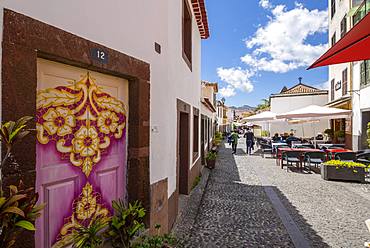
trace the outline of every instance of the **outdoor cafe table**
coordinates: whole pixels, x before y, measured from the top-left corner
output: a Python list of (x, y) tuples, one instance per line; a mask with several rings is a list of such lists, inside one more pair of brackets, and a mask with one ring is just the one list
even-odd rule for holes
[(323, 150), (326, 152), (327, 158), (328, 160), (333, 159), (336, 153), (341, 152), (351, 152), (353, 151), (348, 149), (342, 148), (336, 148), (334, 149), (329, 149)]
[(276, 151), (276, 147), (280, 145), (287, 145), (287, 143), (285, 142), (273, 142), (271, 143), (272, 151)]
[(282, 153), (286, 151), (297, 151), (301, 153), (301, 168), (299, 169), (302, 169), (302, 164), (304, 153), (309, 152), (317, 152), (322, 151), (318, 149), (306, 148), (278, 148), (277, 156), (276, 157), (277, 165), (281, 164), (280, 165), (283, 170), (283, 166)]

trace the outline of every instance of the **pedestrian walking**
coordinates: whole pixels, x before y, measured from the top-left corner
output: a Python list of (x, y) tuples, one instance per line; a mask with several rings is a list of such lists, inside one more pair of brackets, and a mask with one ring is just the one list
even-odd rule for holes
[(254, 145), (254, 136), (253, 132), (249, 129), (246, 130), (248, 131), (244, 134), (244, 138), (246, 138), (246, 143), (247, 151), (246, 149), (247, 154), (251, 155), (251, 152)]
[(237, 147), (239, 136), (236, 130), (234, 130), (231, 135), (232, 147), (232, 154), (236, 154)]

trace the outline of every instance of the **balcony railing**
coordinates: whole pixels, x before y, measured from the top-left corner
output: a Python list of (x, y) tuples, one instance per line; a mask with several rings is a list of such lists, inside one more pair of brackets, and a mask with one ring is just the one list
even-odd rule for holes
[(360, 0), (362, 1), (356, 0), (352, 0), (352, 7), (358, 7), (352, 18), (353, 18), (353, 25), (355, 25), (370, 12), (370, 0)]

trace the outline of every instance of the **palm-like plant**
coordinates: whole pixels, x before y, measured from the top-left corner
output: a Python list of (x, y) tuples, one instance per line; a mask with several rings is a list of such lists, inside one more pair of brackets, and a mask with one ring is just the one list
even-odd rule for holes
[(72, 237), (73, 243), (73, 248), (97, 248), (102, 247), (104, 240), (104, 233), (106, 230), (109, 224), (109, 218), (98, 218), (94, 220), (93, 220), (90, 225), (86, 227), (82, 225), (81, 225), (73, 231)]
[(270, 103), (269, 99), (262, 99), (262, 101), (261, 99), (262, 103), (258, 104), (255, 110), (255, 111), (264, 110), (268, 109), (270, 107)]
[(0, 196), (3, 196), (2, 183), (2, 171), (4, 167), (11, 155), (11, 154), (14, 144), (21, 140), (30, 133), (30, 131), (27, 127), (28, 122), (33, 119), (33, 117), (27, 116), (21, 118), (14, 122), (15, 121), (9, 121), (5, 123), (0, 126), (0, 140), (5, 147), (6, 151), (5, 157), (3, 159), (0, 166)]

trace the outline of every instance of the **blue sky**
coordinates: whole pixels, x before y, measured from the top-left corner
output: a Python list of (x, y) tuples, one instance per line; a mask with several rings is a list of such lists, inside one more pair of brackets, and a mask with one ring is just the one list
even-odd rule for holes
[(225, 96), (227, 105), (241, 106), (245, 104), (256, 106), (262, 98), (267, 98), (270, 94), (279, 92), (283, 86), (291, 87), (298, 82), (298, 77), (303, 77), (303, 82), (315, 86), (325, 87), (328, 78), (326, 67), (307, 71), (306, 66), (310, 63), (327, 49), (327, 0), (304, 0), (298, 1), (284, 0), (234, 0), (230, 1), (208, 0), (206, 4), (211, 36), (202, 42), (202, 79), (207, 81), (218, 82), (222, 93), (217, 97)]

